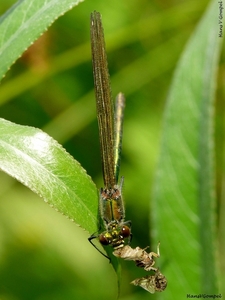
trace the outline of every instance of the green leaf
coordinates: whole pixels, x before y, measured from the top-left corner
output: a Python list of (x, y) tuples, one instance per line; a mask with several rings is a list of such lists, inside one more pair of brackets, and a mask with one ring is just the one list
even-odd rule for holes
[(98, 211), (98, 193), (95, 186), (90, 178), (83, 169), (78, 162), (73, 159), (57, 142), (41, 130), (26, 126), (17, 125), (0, 118), (0, 168), (7, 173), (25, 185), (40, 196), (47, 202), (57, 210), (71, 219), (77, 224), (91, 233), (96, 232), (96, 223)]
[(161, 271), (168, 279), (168, 286), (163, 299), (172, 299), (176, 294), (176, 299), (183, 299), (188, 294), (195, 294), (204, 293), (213, 294), (218, 292), (217, 288), (218, 280), (215, 260), (216, 256), (216, 235), (215, 194), (214, 151), (213, 133), (214, 95), (218, 60), (222, 40), (219, 36), (219, 4), (213, 0), (189, 41), (177, 67), (169, 94), (164, 119), (160, 158), (158, 166), (153, 198), (152, 217), (154, 230), (154, 242), (161, 241), (161, 260), (165, 262), (161, 267)]
[(55, 0), (20, 0), (0, 18), (0, 55), (1, 59), (0, 74), (0, 79), (4, 76), (7, 71), (15, 61), (45, 30), (60, 16), (83, 0), (65, 0), (61, 1)]

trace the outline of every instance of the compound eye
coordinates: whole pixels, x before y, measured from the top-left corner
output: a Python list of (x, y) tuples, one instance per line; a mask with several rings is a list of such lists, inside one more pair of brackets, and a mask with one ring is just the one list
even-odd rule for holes
[(124, 238), (125, 238), (129, 237), (131, 232), (130, 233), (130, 228), (129, 227), (124, 225), (122, 228), (121, 233), (123, 237)]
[(99, 240), (101, 244), (106, 246), (110, 244), (110, 242), (104, 234), (100, 234), (99, 236)]

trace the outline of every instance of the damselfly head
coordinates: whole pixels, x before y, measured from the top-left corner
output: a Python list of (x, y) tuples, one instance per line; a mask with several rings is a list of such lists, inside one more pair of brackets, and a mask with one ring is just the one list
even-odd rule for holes
[(131, 235), (131, 229), (129, 226), (125, 225), (121, 225), (117, 222), (116, 221), (112, 221), (112, 222), (108, 224), (107, 229), (106, 231), (101, 233), (99, 236), (99, 240), (102, 245), (107, 246), (105, 245), (110, 245), (115, 249), (119, 248), (124, 246), (125, 242), (125, 239), (130, 239)]

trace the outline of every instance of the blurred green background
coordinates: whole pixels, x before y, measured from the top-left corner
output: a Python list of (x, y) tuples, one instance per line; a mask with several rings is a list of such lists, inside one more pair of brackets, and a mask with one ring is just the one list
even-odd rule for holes
[[(86, 170), (98, 187), (102, 186), (101, 166), (95, 105), (90, 47), (89, 19), (91, 10), (101, 11), (104, 26), (113, 97), (121, 90), (126, 96), (126, 104), (122, 160), (120, 174), (125, 177), (124, 196), (126, 207), (126, 220), (132, 220), (133, 246), (144, 247), (151, 244), (149, 235), (150, 211), (149, 203), (159, 148), (161, 124), (168, 90), (176, 64), (187, 41), (206, 8), (209, 1), (120, 0), (107, 2), (99, 0), (93, 1), (87, 0), (74, 8), (56, 21), (49, 29), (12, 67), (1, 82), (0, 91), (0, 117), (21, 124), (41, 128), (63, 145)], [(36, 195), (4, 173), (0, 173), (0, 300), (29, 299), (115, 299), (117, 295), (117, 282), (116, 275), (106, 259), (97, 252), (89, 243), (87, 239), (90, 234), (84, 231), (48, 206)], [(225, 92), (223, 83), (225, 78), (224, 53), (219, 68), (216, 108), (216, 126), (217, 198), (220, 205), (222, 185), (223, 165), (218, 162), (223, 161), (224, 98)], [(158, 295), (150, 295), (140, 288), (129, 285), (130, 281), (143, 274), (143, 270), (139, 270), (130, 262), (122, 262), (122, 285), (120, 299), (126, 300), (151, 298), (156, 299)], [(2, 0), (0, 10), (1, 15), (16, 1)]]

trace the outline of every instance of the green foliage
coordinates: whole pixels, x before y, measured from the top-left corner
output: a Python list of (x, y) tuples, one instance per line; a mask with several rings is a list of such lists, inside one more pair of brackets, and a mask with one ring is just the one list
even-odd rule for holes
[(76, 223), (90, 232), (94, 232), (96, 228), (97, 204), (97, 192), (95, 187), (90, 178), (77, 162), (54, 140), (41, 130), (26, 126), (17, 125), (7, 121), (0, 119), (0, 153), (1, 169), (18, 180), (40, 196), (47, 202), (57, 210), (71, 219)]
[[(171, 298), (175, 291), (178, 298), (184, 297), (184, 290), (189, 294), (198, 294), (202, 292), (209, 294), (218, 294), (218, 271), (216, 267), (217, 238), (215, 205), (216, 205), (215, 193), (214, 146), (213, 138), (214, 124), (214, 105), (216, 74), (221, 44), (221, 39), (218, 38), (217, 13), (218, 6), (216, 2), (212, 2), (191, 38), (184, 51), (176, 70), (170, 90), (164, 119), (160, 158), (155, 186), (153, 210), (154, 227), (156, 231), (155, 235), (160, 237), (162, 244), (161, 251), (168, 254), (167, 271), (170, 284), (168, 288)], [(176, 282), (172, 280), (176, 277)]]
[(0, 78), (5, 75), (6, 72), (15, 61), (46, 29), (52, 23), (61, 15), (80, 2), (79, 0), (68, 0), (64, 1), (46, 0), (33, 1), (27, 0), (22, 0), (18, 2), (1, 17), (0, 22), (0, 49), (1, 57)]
[[(116, 1), (108, 7), (100, 0), (93, 3), (85, 2), (56, 21), (54, 20), (81, 1), (32, 1), (24, 0), (17, 3), (0, 18), (0, 50), (1, 56), (0, 73), (2, 78), (15, 61), (54, 21), (53, 25), (40, 41), (40, 48), (34, 45), (13, 67), (2, 81), (0, 88), (0, 168), (36, 193), (57, 210), (71, 219), (89, 233), (82, 232), (72, 223), (42, 204), (35, 195), (8, 177), (1, 174), (0, 229), (1, 233), (0, 260), (0, 299), (115, 299), (117, 293), (115, 277), (109, 264), (87, 241), (87, 236), (97, 230), (97, 220), (98, 192), (91, 179), (73, 157), (77, 159), (100, 186), (100, 156), (98, 148), (97, 124), (91, 124), (95, 118), (95, 112), (90, 58), (89, 17), (91, 10), (101, 11), (104, 26), (113, 94), (122, 91), (127, 97), (125, 117), (124, 139), (121, 175), (125, 176), (124, 196), (126, 203), (126, 218), (132, 220), (133, 246), (146, 247), (149, 243), (147, 236), (150, 231), (153, 238), (151, 252), (155, 250), (157, 242), (161, 242), (161, 256), (156, 263), (169, 280), (166, 292), (150, 297), (168, 299), (182, 299), (188, 294), (211, 293), (223, 293), (218, 286), (218, 259), (216, 246), (218, 232), (217, 225), (216, 200), (222, 198), (219, 193), (215, 194), (215, 161), (213, 130), (214, 126), (214, 92), (216, 84), (216, 73), (222, 38), (218, 39), (218, 3), (213, 1), (195, 30), (195, 26), (206, 6), (204, 1), (187, 1), (171, 7), (157, 1), (153, 3), (143, 0), (128, 2)], [(129, 285), (129, 281), (146, 274), (128, 262), (122, 262), (122, 287), (121, 299), (149, 299), (150, 294)], [(188, 38), (194, 30), (177, 66), (168, 97), (164, 119), (161, 145), (159, 151), (158, 142), (164, 101), (174, 66)], [(151, 229), (148, 223), (149, 196), (157, 157), (160, 151), (160, 156), (155, 181), (151, 206)], [(31, 58), (36, 55), (40, 59), (35, 63)], [(54, 139), (64, 144), (67, 152)], [(224, 175), (217, 176), (218, 183)], [(223, 132), (223, 124), (217, 130)], [(219, 234), (224, 237), (224, 228)], [(221, 266), (224, 261), (220, 254)]]

